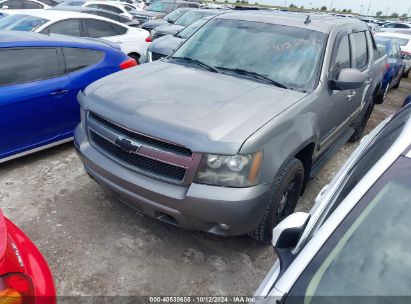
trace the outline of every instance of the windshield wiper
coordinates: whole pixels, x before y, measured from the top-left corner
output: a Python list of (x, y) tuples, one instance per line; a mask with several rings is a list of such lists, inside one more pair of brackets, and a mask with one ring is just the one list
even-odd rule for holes
[(268, 77), (268, 76), (255, 72), (237, 68), (236, 68), (235, 68), (215, 67), (219, 69), (217, 70), (222, 70), (226, 71), (233, 72), (240, 75), (248, 76), (263, 82), (274, 85), (278, 87), (286, 89), (290, 89), (290, 88), (283, 84), (275, 81)]
[(171, 57), (171, 59), (182, 60), (183, 60), (196, 64), (196, 65), (204, 68), (208, 70), (216, 73), (220, 73), (219, 69), (218, 69), (215, 67), (209, 65), (199, 60), (193, 58), (187, 57)]

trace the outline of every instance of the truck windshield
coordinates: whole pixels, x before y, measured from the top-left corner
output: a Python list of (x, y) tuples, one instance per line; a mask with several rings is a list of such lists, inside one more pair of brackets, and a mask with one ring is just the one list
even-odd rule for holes
[(210, 21), (187, 40), (185, 44), (177, 50), (172, 58), (188, 58), (200, 61), (210, 66), (219, 68), (224, 73), (235, 73), (241, 71), (241, 75), (245, 75), (245, 71), (257, 74), (283, 86), (292, 89), (303, 91), (309, 91), (315, 88), (326, 42), (327, 35), (320, 32), (293, 27), (249, 21), (224, 19), (220, 18)]
[(215, 14), (214, 12), (210, 11), (211, 12), (203, 11), (198, 11), (194, 10), (188, 12), (176, 20), (175, 25), (187, 26), (204, 17)]
[(0, 30), (7, 30), (28, 31), (34, 31), (42, 25), (49, 21), (49, 20), (37, 17), (26, 15), (20, 14), (17, 14), (8, 16), (5, 17), (0, 19)]
[(180, 38), (187, 39), (194, 33), (209, 20), (207, 19), (200, 19), (189, 26), (180, 31), (176, 36)]

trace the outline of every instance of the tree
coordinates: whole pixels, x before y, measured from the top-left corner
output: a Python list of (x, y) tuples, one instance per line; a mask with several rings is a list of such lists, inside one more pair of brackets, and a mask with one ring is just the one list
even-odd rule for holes
[(321, 11), (327, 11), (327, 7), (326, 6), (322, 6), (321, 9)]
[(347, 13), (347, 11), (348, 10), (344, 9), (343, 8), (342, 13)]
[(398, 18), (399, 17), (398, 13), (394, 12), (391, 14), (392, 19), (393, 18)]
[(405, 13), (400, 16), (403, 18), (407, 18), (408, 15)]
[(379, 17), (381, 17), (383, 13), (382, 11), (378, 11), (377, 13), (376, 11), (376, 16)]
[(304, 10), (304, 6), (300, 6), (300, 9), (303, 10)]
[(332, 11), (333, 12), (335, 13), (336, 12), (336, 8), (333, 8)]
[(347, 11), (348, 14), (351, 14), (352, 12), (351, 8), (350, 10), (349, 8)]
[(296, 5), (292, 3), (292, 4), (289, 5), (290, 8), (297, 8), (297, 6)]

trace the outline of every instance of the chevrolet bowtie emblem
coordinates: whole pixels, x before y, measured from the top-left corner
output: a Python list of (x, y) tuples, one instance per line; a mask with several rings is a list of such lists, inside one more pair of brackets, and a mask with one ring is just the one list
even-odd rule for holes
[(133, 144), (130, 140), (123, 138), (119, 138), (116, 140), (116, 144), (123, 150), (129, 153), (133, 153), (137, 152), (140, 147), (141, 146), (134, 143)]

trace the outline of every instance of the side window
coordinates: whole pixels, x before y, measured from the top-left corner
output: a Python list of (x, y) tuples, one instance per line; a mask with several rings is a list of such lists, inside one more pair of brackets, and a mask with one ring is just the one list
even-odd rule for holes
[(25, 9), (43, 9), (44, 7), (44, 6), (40, 4), (33, 1), (23, 1), (23, 5)]
[(338, 79), (339, 74), (342, 69), (349, 68), (351, 67), (350, 52), (350, 44), (349, 40), (348, 35), (345, 35), (340, 41), (339, 45), (334, 56), (335, 56), (332, 63), (331, 68), (331, 73), (332, 79)]
[(85, 22), (87, 29), (89, 37), (96, 38), (106, 37), (118, 35), (118, 33), (112, 25), (111, 23), (104, 21), (98, 20), (86, 19)]
[(69, 73), (86, 68), (87, 67), (94, 65), (100, 62), (104, 57), (104, 53), (100, 51), (86, 49), (74, 48), (63, 48), (63, 53), (65, 58), (66, 64), (66, 72)]
[(355, 64), (356, 69), (361, 70), (363, 70), (367, 68), (369, 58), (367, 45), (367, 41), (366, 37), (365, 32), (358, 32), (360, 33), (355, 33), (351, 35), (352, 40), (353, 44), (353, 60)]
[(57, 50), (53, 48), (27, 48), (23, 49), (6, 49), (0, 50), (0, 62), (2, 63), (0, 66), (0, 86), (15, 84), (46, 79), (53, 78), (62, 74), (59, 68)]
[(22, 9), (23, 7), (22, 2), (19, 0), (11, 0), (4, 2), (0, 4), (0, 8), (7, 7), (10, 9)]
[(398, 56), (397, 46), (393, 44), (392, 46), (391, 55), (390, 53), (390, 58), (394, 59), (396, 60)]
[(67, 20), (58, 22), (49, 26), (45, 31), (49, 32), (47, 33), (60, 34), (72, 36), (81, 37), (81, 24), (80, 20), (74, 19), (70, 20)]
[(113, 12), (120, 14), (124, 12), (122, 10), (118, 8), (113, 6), (107, 5), (101, 4), (103, 5), (99, 5), (99, 8), (105, 10)]
[(367, 31), (366, 34), (369, 42), (371, 42), (370, 47), (372, 47), (373, 55), (374, 60), (378, 59), (382, 57), (380, 51), (379, 51), (376, 43), (373, 36), (370, 32), (371, 31)]

